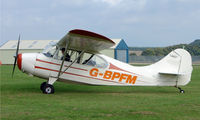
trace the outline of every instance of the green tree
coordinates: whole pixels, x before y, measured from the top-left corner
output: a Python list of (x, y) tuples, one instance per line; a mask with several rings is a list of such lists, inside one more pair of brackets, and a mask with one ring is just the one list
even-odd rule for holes
[(155, 51), (153, 49), (149, 48), (147, 49), (144, 51), (143, 51), (142, 55), (145, 56), (155, 56)]

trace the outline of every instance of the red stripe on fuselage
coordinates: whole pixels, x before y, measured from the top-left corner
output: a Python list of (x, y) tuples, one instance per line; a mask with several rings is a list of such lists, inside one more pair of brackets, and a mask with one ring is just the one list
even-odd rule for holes
[[(62, 64), (52, 63), (54, 62), (45, 61), (40, 59), (36, 59), (36, 61), (37, 61), (50, 64), (56, 65), (60, 66)], [(73, 67), (71, 66), (70, 68), (81, 70), (85, 71), (89, 71), (86, 69), (79, 68)], [(69, 67), (65, 65), (63, 65), (66, 67)]]
[[(76, 76), (82, 77), (94, 79), (103, 81), (116, 83), (120, 84), (124, 84), (122, 83), (118, 83), (120, 82), (106, 80), (97, 78), (95, 78), (87, 76), (77, 74), (66, 72), (63, 73)], [(36, 69), (41, 69), (51, 71), (58, 72), (60, 71), (51, 69), (38, 66), (35, 66)]]
[(132, 74), (136, 74), (122, 69), (116, 66), (111, 63), (110, 64), (109, 69), (117, 70), (130, 73)]

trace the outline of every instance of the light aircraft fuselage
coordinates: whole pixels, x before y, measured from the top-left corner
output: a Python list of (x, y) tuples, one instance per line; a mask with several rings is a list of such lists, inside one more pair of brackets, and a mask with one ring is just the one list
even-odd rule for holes
[[(53, 85), (55, 81), (60, 81), (70, 83), (74, 83), (96, 85), (128, 86), (176, 86), (174, 87), (183, 86), (188, 84), (191, 78), (192, 69), (192, 65), (191, 56), (186, 50), (182, 49), (178, 49), (174, 50), (165, 57), (156, 63), (146, 66), (133, 66), (119, 61), (99, 53), (98, 51), (107, 48), (115, 44), (107, 38), (103, 37), (91, 32), (78, 30), (74, 30), (67, 35), (62, 38), (55, 46), (52, 46), (42, 53), (27, 53), (17, 54), (17, 61), (18, 67), (21, 71), (30, 75), (35, 76), (46, 79), (48, 81), (41, 84), (41, 89), (45, 94), (54, 93)], [(65, 51), (61, 51), (64, 47)], [(66, 60), (66, 56), (70, 57)], [(184, 92), (179, 87), (180, 91)]]

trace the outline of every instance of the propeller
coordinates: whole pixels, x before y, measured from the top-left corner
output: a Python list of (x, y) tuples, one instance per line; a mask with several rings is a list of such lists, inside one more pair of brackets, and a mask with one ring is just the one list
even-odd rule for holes
[(14, 59), (15, 58), (13, 67), (12, 76), (13, 77), (16, 65), (18, 57), (19, 48), (20, 40), (20, 34), (19, 36), (17, 45), (16, 54), (14, 55)]

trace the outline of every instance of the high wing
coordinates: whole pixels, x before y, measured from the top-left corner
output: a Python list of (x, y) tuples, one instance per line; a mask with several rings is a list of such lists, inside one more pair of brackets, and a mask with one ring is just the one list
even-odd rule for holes
[(91, 53), (97, 53), (102, 50), (109, 48), (115, 45), (115, 43), (110, 39), (104, 36), (100, 35), (99, 34), (84, 30), (77, 29), (69, 31), (69, 33), (62, 38), (57, 44), (57, 46), (61, 48), (65, 48), (66, 44), (69, 44), (67, 48), (68, 49), (76, 50), (79, 51), (83, 51)]
[(63, 65), (64, 65), (64, 61), (65, 59), (63, 59), (61, 65), (60, 64), (60, 69), (57, 77), (56, 80), (60, 78), (58, 77), (63, 74), (67, 69), (71, 67), (71, 65), (75, 63), (84, 52), (86, 52), (94, 54), (99, 53), (99, 51), (112, 47), (112, 46), (116, 44), (110, 39), (104, 36), (100, 35), (99, 34), (84, 30), (76, 29), (74, 30), (72, 30), (66, 35), (57, 43), (57, 47), (61, 48), (65, 48), (64, 57), (64, 58), (66, 58), (67, 50), (68, 49), (79, 51), (80, 51), (79, 56), (73, 61), (72, 61), (70, 65), (62, 71)]

